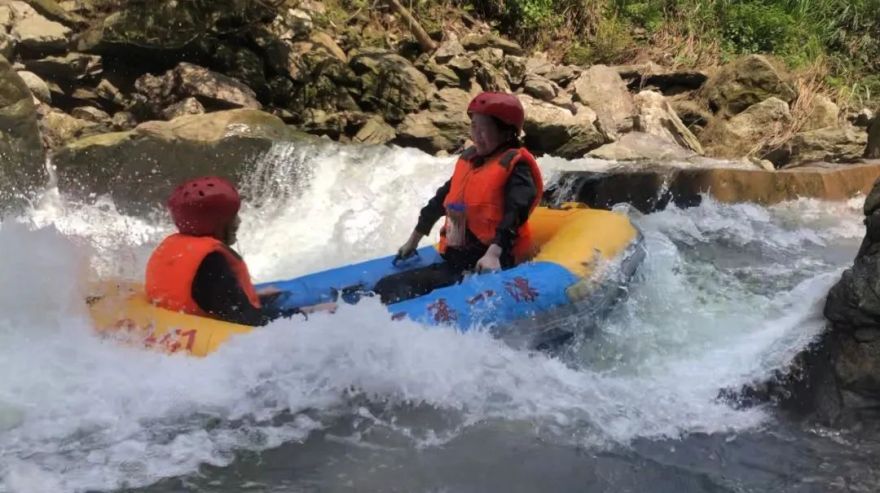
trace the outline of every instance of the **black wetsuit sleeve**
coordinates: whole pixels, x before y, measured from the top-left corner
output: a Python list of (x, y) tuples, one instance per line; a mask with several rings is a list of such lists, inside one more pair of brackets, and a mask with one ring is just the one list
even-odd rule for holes
[(435, 223), (446, 214), (444, 202), (449, 192), (451, 185), (451, 180), (449, 180), (437, 190), (434, 197), (428, 201), (428, 202), (421, 210), (418, 222), (415, 230), (424, 235), (428, 236)]
[(239, 284), (230, 266), (222, 253), (215, 252), (206, 256), (200, 265), (194, 279), (191, 293), (194, 300), (203, 311), (219, 319), (229, 322), (253, 326), (260, 326), (264, 325), (281, 314), (273, 314), (253, 305)]
[(531, 168), (527, 163), (518, 162), (505, 185), (505, 200), (503, 217), (497, 228), (494, 243), (499, 245), (504, 252), (510, 252), (516, 239), (519, 227), (529, 218), (531, 206), (538, 194)]

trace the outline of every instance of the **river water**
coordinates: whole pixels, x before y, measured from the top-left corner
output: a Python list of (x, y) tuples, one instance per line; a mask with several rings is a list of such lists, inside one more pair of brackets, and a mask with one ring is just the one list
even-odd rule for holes
[[(860, 198), (842, 204), (803, 200), (768, 207), (720, 204), (707, 198), (699, 207), (644, 214), (619, 206), (644, 233), (647, 254), (622, 303), (587, 336), (559, 356), (515, 350), (489, 336), (388, 320), (387, 312), (372, 299), (306, 320), (283, 320), (232, 341), (208, 359), (168, 356), (125, 347), (94, 336), (83, 301), (88, 280), (112, 276), (139, 279), (151, 250), (172, 228), (162, 211), (139, 217), (125, 215), (107, 198), (86, 206), (67, 199), (51, 188), (22, 215), (0, 222), (0, 475), (0, 493), (113, 491), (176, 492), (400, 491), (405, 492), (547, 491), (638, 492), (880, 491), (879, 437), (863, 432), (829, 430), (794, 422), (770, 407), (738, 409), (718, 397), (719, 391), (761, 379), (782, 368), (823, 329), (821, 309), (825, 293), (852, 259), (863, 234)], [(422, 204), (451, 172), (452, 162), (408, 149), (327, 145), (319, 151), (280, 144), (252, 164), (238, 246), (258, 282), (289, 277), (390, 253), (408, 236)], [(565, 169), (600, 169), (608, 162), (548, 158), (539, 160), (550, 181)]]

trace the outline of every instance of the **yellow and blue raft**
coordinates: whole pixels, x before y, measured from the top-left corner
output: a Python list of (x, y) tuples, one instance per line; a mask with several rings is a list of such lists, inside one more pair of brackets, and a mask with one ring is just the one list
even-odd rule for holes
[[(627, 217), (615, 212), (566, 205), (558, 209), (538, 207), (530, 218), (537, 253), (532, 260), (505, 271), (469, 276), (459, 284), (435, 290), (423, 296), (387, 306), (393, 320), (406, 318), (430, 325), (452, 325), (463, 331), (486, 328), (515, 346), (542, 347), (571, 337), (571, 331), (561, 328), (565, 319), (597, 317), (619, 298), (625, 285), (644, 257), (641, 235)], [(149, 303), (139, 285), (109, 283), (89, 299), (90, 311), (99, 331), (133, 338), (146, 346), (173, 353), (184, 352), (200, 356), (209, 354), (234, 335), (251, 331), (250, 327), (164, 310)], [(282, 310), (330, 301), (358, 302), (382, 277), (443, 261), (434, 246), (419, 249), (419, 255), (405, 262), (394, 264), (392, 255), (288, 280), (262, 284), (258, 288), (271, 286), (281, 292), (272, 302), (274, 308)]]

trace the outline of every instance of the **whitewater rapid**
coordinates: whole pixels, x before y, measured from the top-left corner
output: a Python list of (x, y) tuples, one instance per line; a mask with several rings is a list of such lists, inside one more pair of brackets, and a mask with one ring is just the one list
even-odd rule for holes
[[(162, 211), (143, 217), (125, 216), (109, 199), (90, 205), (74, 204), (50, 188), (24, 215), (0, 223), (0, 395), (0, 492), (86, 491), (145, 486), (164, 478), (193, 474), (203, 465), (227, 466), (240, 451), (263, 450), (302, 440), (347, 416), (372, 422), (398, 434), (407, 446), (420, 449), (444, 445), (479, 422), (521, 423), (556, 442), (592, 449), (625, 445), (634, 440), (759, 429), (769, 417), (765, 408), (736, 410), (718, 397), (719, 390), (762, 378), (784, 365), (822, 329), (821, 307), (825, 293), (851, 258), (862, 236), (860, 199), (835, 204), (804, 200), (768, 207), (722, 204), (706, 199), (700, 207), (644, 215), (620, 206), (645, 234), (647, 254), (627, 297), (597, 332), (563, 358), (514, 350), (480, 332), (461, 334), (450, 329), (425, 327), (409, 321), (389, 322), (386, 310), (372, 299), (306, 320), (281, 320), (230, 342), (209, 358), (199, 359), (146, 352), (99, 339), (92, 331), (83, 300), (90, 280), (111, 277), (139, 278), (151, 250), (172, 228)], [(244, 190), (253, 198), (243, 206), (239, 248), (258, 282), (286, 278), (391, 252), (409, 235), (422, 204), (450, 174), (452, 161), (405, 149), (327, 145), (318, 154), (279, 144), (267, 154)], [(608, 164), (592, 160), (541, 159), (542, 168), (551, 178), (562, 169), (600, 168)], [(430, 409), (435, 419), (403, 419), (413, 407)], [(284, 180), (294, 166), (304, 178), (294, 183)]]

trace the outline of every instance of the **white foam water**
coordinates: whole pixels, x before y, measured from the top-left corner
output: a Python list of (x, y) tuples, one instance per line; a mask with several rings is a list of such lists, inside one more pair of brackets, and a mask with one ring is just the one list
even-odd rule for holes
[[(408, 424), (404, 434), (415, 447), (432, 447), (487, 419), (529, 422), (563, 442), (589, 447), (625, 444), (637, 438), (676, 437), (686, 433), (748, 430), (762, 425), (767, 416), (763, 409), (736, 410), (717, 398), (719, 390), (765, 376), (784, 365), (822, 329), (821, 302), (844, 262), (822, 252), (839, 251), (841, 259), (853, 253), (861, 234), (859, 200), (840, 205), (804, 200), (767, 208), (750, 205), (725, 205), (706, 199), (700, 207), (645, 215), (628, 212), (646, 236), (647, 254), (626, 300), (568, 360), (513, 349), (481, 332), (464, 334), (405, 321), (393, 322), (375, 299), (340, 308), (336, 314), (279, 321), (229, 342), (211, 357), (201, 359), (150, 353), (101, 339), (94, 334), (83, 302), (86, 280), (110, 276), (139, 278), (150, 251), (172, 227), (165, 216), (127, 217), (107, 199), (90, 206), (72, 203), (51, 191), (26, 215), (0, 223), (0, 352), (0, 492), (108, 490), (148, 485), (161, 479), (195, 473), (202, 464), (226, 466), (243, 450), (262, 450), (305, 439), (343, 415), (372, 415), (364, 401), (392, 408), (419, 405), (447, 415), (446, 426), (430, 422)], [(266, 189), (266, 199), (244, 204), (240, 248), (258, 280), (283, 278), (391, 252), (408, 236), (421, 206), (449, 174), (453, 162), (406, 149), (329, 146), (315, 156), (296, 156), (280, 145), (265, 157), (262, 169), (248, 186)], [(310, 170), (298, 184), (272, 180), (292, 159)], [(541, 160), (548, 174), (573, 166), (570, 161)]]

